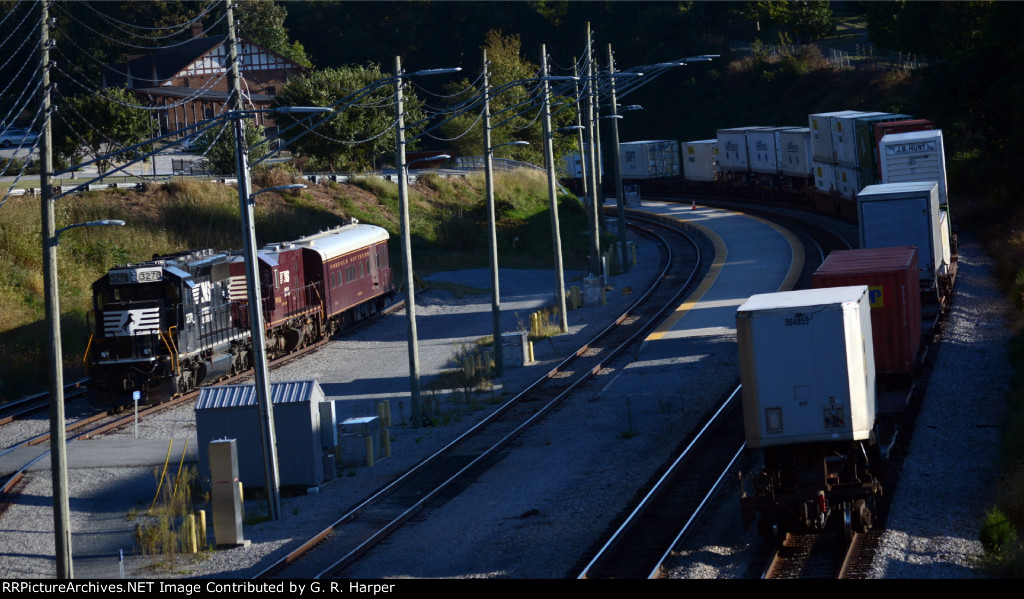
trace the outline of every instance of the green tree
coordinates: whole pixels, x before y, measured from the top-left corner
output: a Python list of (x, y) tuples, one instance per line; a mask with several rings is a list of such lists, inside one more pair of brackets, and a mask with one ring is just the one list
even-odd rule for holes
[[(291, 80), (285, 85), (275, 99), (275, 106), (334, 106), (335, 112), (315, 129), (298, 123), (303, 115), (284, 115), (275, 117), (282, 130), (281, 136), (295, 154), (308, 160), (311, 167), (328, 169), (361, 170), (372, 167), (375, 157), (395, 149), (394, 129), (396, 109), (394, 95), (394, 84), (378, 65), (371, 64), (366, 66), (352, 66), (322, 69)], [(413, 138), (423, 127), (424, 114), (420, 101), (408, 85), (402, 95), (407, 138)], [(313, 117), (312, 121), (319, 121), (323, 117)]]
[[(213, 173), (223, 175), (238, 174), (236, 158), (234, 130), (231, 122), (227, 122), (223, 128), (210, 129), (200, 138), (198, 146), (208, 161), (210, 169)], [(243, 134), (248, 151), (249, 164), (253, 164), (267, 154), (268, 146), (263, 127), (247, 121), (243, 122)]]
[(740, 14), (744, 18), (754, 21), (758, 32), (786, 22), (789, 18), (790, 14), (790, 2), (783, 2), (767, 0), (744, 2), (739, 10)]
[(1002, 3), (984, 2), (939, 2), (898, 0), (891, 2), (866, 2), (866, 12), (869, 36), (873, 42), (879, 46), (895, 51), (909, 52), (933, 60), (940, 60), (970, 53), (983, 43), (985, 30), (993, 5)]
[(795, 34), (798, 42), (809, 43), (814, 40), (825, 36), (831, 33), (833, 29), (833, 14), (828, 1), (812, 0), (810, 1), (797, 1), (787, 2), (790, 6), (787, 26)]
[(124, 149), (117, 157), (108, 157), (96, 162), (100, 174), (105, 173), (115, 161), (133, 160), (139, 156), (139, 150), (124, 150), (149, 139), (152, 133), (150, 116), (147, 111), (133, 107), (137, 102), (131, 92), (123, 88), (107, 88), (102, 94), (88, 94), (71, 97), (58, 104), (59, 118), (53, 119), (53, 139), (54, 151), (58, 160), (71, 160), (82, 155), (87, 160), (94, 160)]
[[(491, 89), (489, 105), (491, 116), (491, 147), (514, 141), (528, 141), (530, 146), (503, 146), (494, 151), (495, 156), (517, 159), (543, 166), (543, 123), (538, 117), (541, 106), (540, 88), (536, 79), (539, 75), (539, 68), (521, 56), (521, 43), (518, 35), (507, 36), (492, 30), (486, 34), (484, 46), (487, 50), (489, 83)], [(441, 129), (458, 155), (484, 155), (483, 130), (479, 120), (482, 109), (481, 90), (465, 80), (449, 85), (449, 92), (456, 94), (454, 102), (463, 103), (477, 100), (472, 107), (446, 122)], [(556, 129), (575, 123), (575, 109), (566, 97), (551, 97), (552, 127)], [(561, 156), (575, 146), (574, 136), (555, 136), (555, 154)]]
[(250, 0), (239, 5), (240, 36), (262, 46), (295, 62), (303, 67), (311, 67), (312, 63), (300, 42), (289, 42), (288, 30), (283, 26), (288, 13), (285, 7), (270, 0)]

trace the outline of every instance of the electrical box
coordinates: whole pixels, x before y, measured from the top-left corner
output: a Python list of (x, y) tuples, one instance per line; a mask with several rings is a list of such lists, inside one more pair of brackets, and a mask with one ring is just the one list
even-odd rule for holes
[(222, 439), (209, 442), (208, 448), (211, 483), (211, 501), (213, 510), (214, 537), (218, 547), (235, 547), (249, 544), (243, 537), (242, 515), (243, 509), (241, 491), (238, 476), (238, 465), (236, 439)]

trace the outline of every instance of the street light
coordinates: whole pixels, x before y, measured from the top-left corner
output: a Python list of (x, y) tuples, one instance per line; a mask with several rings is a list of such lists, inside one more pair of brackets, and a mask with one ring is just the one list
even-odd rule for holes
[[(550, 91), (547, 78), (547, 60), (546, 47), (543, 43), (541, 47), (542, 61), (542, 73), (544, 77), (543, 120), (545, 164), (548, 181), (549, 208), (551, 215), (552, 236), (555, 272), (555, 300), (559, 315), (560, 332), (565, 334), (568, 330), (567, 315), (565, 301), (565, 290), (563, 260), (561, 245), (557, 195), (555, 187), (555, 173), (553, 140), (555, 133), (570, 131), (581, 131), (585, 128), (581, 125), (568, 126), (552, 131), (549, 99)], [(577, 77), (570, 78), (578, 81)]]
[[(613, 153), (613, 161), (615, 172), (615, 186), (618, 227), (618, 234), (620, 241), (620, 261), (622, 274), (629, 271), (629, 262), (627, 254), (627, 231), (625, 221), (625, 206), (623, 194), (622, 178), (620, 158), (620, 146), (618, 126), (618, 119), (623, 118), (618, 112), (617, 101), (615, 91), (615, 78), (622, 76), (642, 76), (642, 73), (630, 72), (626, 71), (617, 73), (614, 70), (614, 59), (610, 43), (608, 49), (611, 115), (614, 152)], [(642, 109), (637, 105), (631, 105), (623, 109), (636, 110)]]
[[(250, 178), (247, 149), (245, 145), (242, 121), (245, 111), (237, 111), (230, 115), (234, 122), (234, 138), (238, 176), (238, 188), (243, 234), (243, 253), (245, 265), (247, 295), (255, 386), (261, 429), (261, 438), (263, 450), (265, 479), (268, 499), (268, 516), (274, 520), (280, 519), (279, 475), (276, 450), (276, 438), (266, 356), (265, 331), (260, 290), (254, 222), (255, 197), (261, 193), (274, 190), (286, 190), (306, 188), (302, 183), (268, 188), (250, 193)], [(319, 109), (322, 113), (331, 109)]]
[[(268, 501), (268, 516), (273, 520), (280, 519), (279, 481), (276, 452), (276, 441), (266, 359), (265, 337), (257, 262), (254, 223), (254, 197), (270, 188), (254, 193), (250, 193), (250, 170), (248, 160), (248, 148), (245, 142), (242, 119), (256, 111), (244, 109), (238, 50), (238, 40), (233, 13), (233, 6), (229, 1), (226, 16), (228, 35), (228, 76), (230, 93), (233, 97), (233, 108), (227, 113), (233, 122), (234, 139), (240, 210), (242, 223), (247, 299), (249, 305), (250, 337), (252, 344), (255, 387), (262, 433), (261, 437), (263, 453)], [(273, 112), (286, 113), (332, 112), (332, 107), (278, 107), (266, 110)], [(294, 185), (281, 187), (295, 189)]]
[[(495, 149), (504, 146), (528, 146), (530, 142), (522, 141), (513, 141), (490, 146), (490, 116), (488, 104), (485, 99), (484, 125), (486, 199), (488, 215), (492, 296), (492, 327), (495, 369), (495, 375), (499, 377), (503, 375), (503, 347), (501, 337), (501, 323), (498, 257), (493, 172), (493, 153)], [(487, 94), (487, 79), (485, 74), (484, 83), (484, 93)]]
[(394, 76), (386, 81), (394, 81), (396, 90), (396, 165), (398, 176), (400, 230), (402, 241), (403, 267), (407, 290), (406, 303), (410, 381), (410, 408), (413, 427), (418, 427), (423, 417), (419, 375), (418, 339), (416, 323), (414, 281), (411, 245), (411, 229), (408, 202), (408, 189), (407, 166), (405, 156), (405, 142), (403, 96), (403, 77), (456, 73), (461, 71), (461, 67), (420, 70), (410, 74), (403, 74), (400, 57), (396, 56), (394, 62)]
[[(548, 76), (545, 71), (542, 77), (512, 81), (492, 90), (489, 85), (487, 50), (483, 49), (483, 80), (482, 87), (483, 109), (483, 123), (486, 190), (489, 225), (490, 257), (492, 296), (492, 314), (495, 374), (500, 377), (503, 373), (503, 348), (501, 340), (500, 293), (499, 284), (499, 274), (493, 182), (493, 152), (496, 148), (504, 146), (523, 146), (530, 144), (525, 141), (513, 141), (491, 146), (491, 123), (490, 98), (499, 92), (519, 84), (530, 81), (541, 81), (544, 85), (544, 107), (547, 111), (549, 81), (578, 80), (573, 76)], [(557, 221), (553, 229), (554, 242), (559, 245)], [(561, 296), (564, 302), (564, 291)]]
[(44, 168), (43, 226), (42, 241), (44, 257), (44, 279), (46, 312), (50, 333), (49, 339), (50, 421), (51, 476), (52, 482), (55, 531), (55, 544), (58, 578), (73, 578), (73, 571), (66, 458), (65, 412), (63, 389), (63, 375), (57, 260), (57, 250), (60, 234), (72, 228), (100, 226), (124, 226), (125, 220), (104, 220), (73, 224), (59, 229), (54, 229), (54, 209), (48, 174), (48, 168)]
[(81, 223), (77, 223), (55, 230), (53, 244), (58, 245), (58, 236), (65, 231), (73, 228), (82, 227), (107, 226), (125, 226), (125, 221), (117, 219), (104, 219), (106, 220), (92, 221)]

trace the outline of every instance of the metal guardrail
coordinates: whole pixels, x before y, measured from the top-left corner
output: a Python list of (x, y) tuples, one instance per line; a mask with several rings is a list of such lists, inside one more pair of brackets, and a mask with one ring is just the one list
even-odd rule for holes
[[(394, 181), (398, 171), (377, 170), (364, 173), (336, 173), (324, 172), (306, 173), (302, 175), (308, 181), (319, 184), (326, 182), (347, 183), (356, 178), (377, 177), (386, 181)], [(484, 157), (460, 157), (455, 159), (456, 168), (422, 169), (417, 172), (434, 174), (444, 177), (465, 177), (468, 172), (485, 169)], [(510, 171), (522, 168), (545, 172), (543, 168), (531, 163), (494, 157), (492, 165), (499, 170)], [(139, 182), (97, 183), (88, 185), (88, 191), (115, 189), (138, 189), (149, 181), (137, 181)], [(10, 195), (36, 195), (42, 193), (40, 188), (9, 189)], [(227, 185), (235, 185), (238, 178), (209, 176), (207, 180)], [(205, 176), (197, 170), (196, 172), (175, 172), (175, 176), (188, 176), (201, 179)], [(77, 186), (55, 186), (54, 191), (61, 194), (71, 192)], [(419, 175), (409, 172), (409, 183), (415, 183)], [(559, 183), (560, 190), (564, 193), (569, 192)], [(80, 188), (79, 193), (86, 191)]]

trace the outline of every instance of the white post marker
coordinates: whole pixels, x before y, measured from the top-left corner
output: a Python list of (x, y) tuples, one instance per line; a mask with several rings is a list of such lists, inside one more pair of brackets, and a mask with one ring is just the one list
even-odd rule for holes
[(137, 391), (133, 391), (134, 413), (134, 433), (135, 439), (138, 439), (138, 403), (141, 396), (140, 391), (136, 390)]

